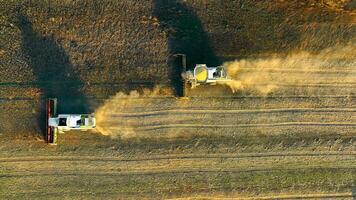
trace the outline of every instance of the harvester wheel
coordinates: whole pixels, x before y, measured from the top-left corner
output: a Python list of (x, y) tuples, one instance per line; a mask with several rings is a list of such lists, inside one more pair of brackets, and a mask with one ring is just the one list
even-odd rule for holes
[(186, 74), (185, 76), (187, 68), (186, 64), (187, 66), (186, 60), (186, 56), (185, 54), (181, 54), (181, 62), (182, 66), (181, 69), (180, 78), (182, 82), (182, 87), (180, 96), (183, 97), (187, 97), (187, 85)]
[(187, 97), (188, 95), (188, 89), (190, 88), (187, 87), (188, 85), (187, 81), (184, 79), (182, 82), (182, 97)]

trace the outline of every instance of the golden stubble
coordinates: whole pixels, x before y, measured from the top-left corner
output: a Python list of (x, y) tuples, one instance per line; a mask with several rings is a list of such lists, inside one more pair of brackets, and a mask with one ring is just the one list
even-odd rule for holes
[(282, 86), (298, 87), (304, 85), (308, 86), (308, 84), (331, 84), (354, 83), (356, 80), (355, 72), (356, 66), (356, 45), (350, 43), (349, 45), (340, 47), (341, 46), (326, 49), (318, 53), (312, 53), (303, 51), (292, 53), (286, 56), (277, 56), (277, 55), (267, 58), (244, 59), (236, 61), (226, 62), (223, 64), (227, 70), (228, 75), (234, 80), (227, 82), (223, 82), (220, 84), (225, 84), (229, 86), (233, 92), (242, 91), (258, 92), (263, 95), (266, 95), (277, 90)]

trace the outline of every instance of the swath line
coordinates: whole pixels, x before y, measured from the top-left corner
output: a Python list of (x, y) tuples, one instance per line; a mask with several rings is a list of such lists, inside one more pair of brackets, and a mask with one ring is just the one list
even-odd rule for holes
[(6, 157), (4, 158), (0, 158), (0, 163), (13, 162), (57, 162), (66, 161), (70, 162), (75, 161), (86, 161), (109, 162), (126, 162), (149, 161), (161, 160), (180, 159), (201, 159), (232, 158), (237, 158), (235, 159), (243, 158), (247, 158), (282, 157), (311, 157), (348, 156), (356, 156), (356, 152), (336, 152), (317, 152), (293, 153), (295, 152), (288, 153), (284, 152), (266, 153), (251, 153), (229, 154), (193, 154), (183, 155), (175, 154), (163, 156), (155, 156), (139, 158), (129, 158), (107, 157), (83, 156), (57, 156), (35, 157), (20, 157), (10, 158)]
[(210, 109), (206, 109), (202, 108), (198, 110), (196, 109), (165, 109), (152, 111), (140, 112), (135, 112), (125, 113), (113, 114), (109, 116), (117, 117), (122, 116), (122, 117), (135, 116), (145, 116), (165, 114), (238, 114), (261, 113), (265, 113), (288, 112), (356, 112), (356, 108), (288, 108), (266, 109), (247, 109), (243, 110), (235, 109), (215, 109), (217, 110)]
[[(259, 127), (277, 127), (298, 126), (329, 126), (350, 127), (356, 127), (356, 123), (344, 123), (336, 122), (332, 123), (312, 122), (283, 122), (281, 123), (270, 123), (262, 124), (264, 123), (258, 124), (238, 124), (234, 125), (232, 124), (228, 125), (224, 125), (200, 124), (173, 124), (157, 125), (153, 125), (141, 126), (135, 129), (138, 130), (156, 130), (160, 129), (181, 128), (238, 128)], [(126, 127), (122, 127), (122, 129), (124, 128)]]

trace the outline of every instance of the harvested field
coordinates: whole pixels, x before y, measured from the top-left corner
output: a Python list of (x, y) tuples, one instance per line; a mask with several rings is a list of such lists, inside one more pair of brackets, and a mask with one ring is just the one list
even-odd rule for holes
[[(0, 199), (354, 199), (356, 195), (356, 25), (354, 0), (313, 0), (309, 1), (285, 0), (262, 1), (252, 0), (225, 1), (201, 0), (157, 0), (103, 1), (99, 3), (93, 0), (40, 1), (22, 0), (10, 1), (0, 0)], [(43, 140), (45, 123), (44, 104), (47, 97), (59, 98), (59, 113), (96, 113), (97, 129), (88, 132), (72, 131), (59, 135), (57, 147), (48, 145)], [(188, 98), (179, 98), (182, 70), (175, 54), (187, 54), (188, 70), (198, 63), (205, 63), (209, 66), (224, 65), (234, 81), (226, 85), (204, 86), (187, 90)]]

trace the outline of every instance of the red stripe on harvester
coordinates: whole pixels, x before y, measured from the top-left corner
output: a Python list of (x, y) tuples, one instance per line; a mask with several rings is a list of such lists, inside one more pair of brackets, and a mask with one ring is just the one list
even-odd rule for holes
[(48, 100), (47, 105), (47, 142), (50, 143), (51, 133), (51, 127), (48, 126), (48, 122), (51, 114), (51, 100)]

